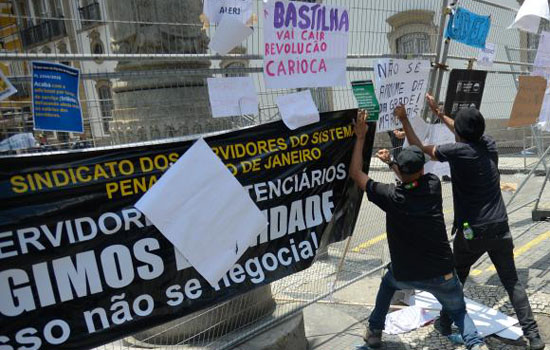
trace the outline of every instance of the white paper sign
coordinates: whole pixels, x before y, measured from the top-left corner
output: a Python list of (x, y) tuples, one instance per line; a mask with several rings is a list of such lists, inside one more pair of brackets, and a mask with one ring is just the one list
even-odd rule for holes
[[(465, 298), (467, 311), (474, 323), (480, 336), (485, 337), (508, 328), (518, 323), (517, 319), (508, 316), (496, 310), (467, 298)], [(415, 305), (422, 308), (433, 309), (441, 309), (441, 305), (435, 298), (433, 295), (427, 292), (421, 292), (411, 298), (411, 305)]]
[(37, 142), (32, 133), (21, 133), (19, 134), (13, 135), (6, 139), (0, 141), (0, 151), (4, 151), (24, 149), (35, 147), (37, 146)]
[[(446, 125), (442, 124), (431, 124), (430, 127), (429, 134), (427, 138), (426, 144), (435, 145), (440, 145), (452, 143), (455, 143), (455, 135), (450, 131)], [(430, 161), (425, 165), (425, 173), (431, 173), (441, 178), (445, 175), (450, 177), (450, 167), (448, 162)]]
[(253, 33), (253, 29), (249, 27), (233, 17), (224, 16), (220, 22), (212, 38), (209, 43), (209, 48), (221, 55), (224, 55), (228, 53), (235, 47), (241, 44), (243, 40), (244, 40)]
[(264, 79), (268, 88), (296, 88), (341, 86), (346, 84), (346, 64), (350, 19), (347, 9), (315, 3), (291, 2), (280, 0), (269, 0), (264, 6)]
[(252, 77), (229, 77), (225, 78), (207, 78), (208, 89), (213, 118), (216, 117), (240, 116), (246, 114), (256, 115), (259, 113), (258, 106), (258, 98)]
[(222, 277), (237, 261), (250, 245), (254, 243), (258, 235), (267, 225), (267, 220), (252, 200), (247, 192), (214, 153), (203, 139), (199, 139), (183, 156), (167, 170), (154, 186), (145, 193), (135, 205), (175, 247), (214, 288)]
[(401, 123), (393, 114), (394, 109), (401, 104), (405, 105), (409, 119), (413, 120), (416, 116), (421, 114), (424, 104), (430, 69), (430, 61), (424, 60), (383, 59), (377, 61), (374, 65), (374, 71), (376, 83), (376, 92), (380, 107), (379, 119), (377, 123), (377, 132), (383, 132), (402, 127)]
[(509, 29), (515, 28), (537, 34), (541, 18), (545, 18), (546, 20), (550, 20), (550, 12), (549, 5), (547, 0), (525, 0), (525, 1), (519, 10), (512, 25), (510, 25)]
[(230, 17), (235, 19), (245, 24), (251, 18), (253, 11), (253, 0), (204, 0), (203, 11), (210, 23), (219, 23), (223, 17)]
[(478, 65), (487, 67), (491, 67), (493, 64), (494, 59), (495, 55), (495, 44), (493, 43), (486, 43), (485, 48), (480, 50), (477, 60)]
[(534, 63), (532, 75), (544, 77), (548, 83), (540, 113), (538, 122), (538, 126), (541, 130), (550, 131), (550, 32), (543, 31), (540, 36), (538, 48)]
[(319, 122), (320, 119), (319, 112), (313, 100), (310, 90), (305, 90), (300, 92), (276, 97), (276, 103), (279, 109), (283, 121), (289, 129), (293, 130), (303, 126)]
[(1, 101), (16, 93), (18, 91), (17, 90), (5, 76), (1, 70), (0, 71), (0, 101)]

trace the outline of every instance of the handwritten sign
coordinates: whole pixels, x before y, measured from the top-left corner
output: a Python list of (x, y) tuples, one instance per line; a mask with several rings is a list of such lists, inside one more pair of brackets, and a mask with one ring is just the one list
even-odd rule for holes
[(453, 14), (452, 14), (447, 27), (445, 36), (452, 39), (467, 45), (479, 48), (485, 48), (486, 40), (490, 27), (490, 16), (481, 16), (460, 7), (458, 7)]
[(493, 43), (486, 43), (486, 44), (485, 48), (480, 49), (479, 54), (477, 60), (478, 65), (482, 66), (491, 67), (493, 64), (494, 59), (495, 55), (495, 44)]
[(83, 123), (79, 97), (79, 70), (62, 64), (42, 62), (32, 62), (32, 101), (34, 124), (34, 128), (40, 130), (75, 132), (83, 133)]
[(340, 86), (346, 84), (346, 60), (350, 22), (347, 9), (313, 3), (291, 2), (279, 0), (270, 0), (264, 7), (264, 79), (268, 88), (295, 88)]
[(215, 24), (219, 23), (224, 16), (231, 17), (240, 21), (240, 22), (245, 23), (251, 18), (253, 11), (253, 4), (252, 0), (204, 0), (203, 11), (210, 22)]
[(547, 82), (545, 78), (537, 76), (519, 76), (519, 89), (512, 108), (510, 119), (508, 123), (508, 127), (516, 127), (530, 125), (535, 123), (540, 113), (545, 93)]
[(377, 123), (377, 132), (382, 132), (402, 127), (401, 123), (393, 114), (394, 109), (401, 104), (405, 106), (409, 118), (413, 119), (421, 113), (424, 103), (430, 69), (430, 62), (425, 60), (383, 59), (376, 62), (374, 66), (374, 71), (376, 82), (376, 91), (380, 108), (379, 119)]

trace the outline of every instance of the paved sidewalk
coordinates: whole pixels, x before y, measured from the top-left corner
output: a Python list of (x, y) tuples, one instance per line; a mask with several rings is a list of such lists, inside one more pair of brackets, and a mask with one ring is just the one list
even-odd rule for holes
[[(531, 218), (532, 203), (526, 206), (521, 206), (536, 197), (544, 176), (535, 176), (522, 191), (509, 209), (510, 224), (515, 243), (515, 257), (520, 279), (527, 289), (532, 307), (535, 313), (548, 348), (550, 350), (550, 222), (533, 222)], [(310, 339), (310, 349), (353, 349), (364, 344), (361, 338), (367, 324), (366, 320), (372, 309), (380, 280), (380, 272), (349, 286), (333, 295), (332, 303), (324, 303), (322, 311), (327, 315), (316, 321), (310, 320), (309, 329), (315, 329), (315, 322), (321, 322), (325, 341), (320, 342)], [(344, 268), (348, 274), (363, 272), (376, 265), (387, 251), (383, 217), (369, 207), (368, 203), (364, 203), (361, 210), (369, 217), (358, 224), (352, 242), (348, 260)], [(472, 269), (470, 277), (465, 286), (466, 296), (511, 316), (515, 316), (507, 295), (488, 256), (484, 255)], [(442, 337), (432, 324), (409, 333), (396, 336), (384, 335), (383, 349), (464, 349), (466, 347), (452, 344), (446, 337)], [(525, 177), (523, 166), (523, 158), (503, 157), (500, 164), (510, 170), (503, 171), (502, 182), (519, 185)], [(487, 344), (490, 349), (515, 350), (526, 349), (525, 344), (511, 344), (495, 337), (487, 337)], [(448, 227), (452, 221), (452, 194), (449, 183), (443, 183), (445, 216)], [(371, 175), (376, 179), (391, 181), (389, 173), (377, 160), (373, 160)], [(550, 187), (543, 193), (543, 198), (550, 198)], [(352, 321), (342, 322), (347, 318), (340, 314), (346, 314)], [(505, 198), (509, 198), (510, 193), (504, 193)], [(308, 320), (306, 316), (306, 330)]]

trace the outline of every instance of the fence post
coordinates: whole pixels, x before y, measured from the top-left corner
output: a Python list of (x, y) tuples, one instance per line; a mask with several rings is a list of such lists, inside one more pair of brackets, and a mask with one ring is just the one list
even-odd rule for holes
[[(436, 50), (435, 65), (434, 69), (431, 73), (428, 91), (435, 95), (436, 101), (439, 96), (439, 88), (440, 84), (434, 88), (436, 82), (436, 78), (440, 75), (442, 75), (440, 63), (442, 59), (446, 60), (448, 50), (445, 50), (444, 55), (441, 54), (441, 50), (444, 42), (446, 48), (448, 46), (444, 37), (446, 21), (446, 18), (448, 14), (448, 8), (449, 0), (444, 0), (442, 6), (441, 11), (441, 15), (439, 25), (439, 31)], [(424, 119), (426, 119), (428, 114), (429, 109), (425, 108), (424, 111)]]

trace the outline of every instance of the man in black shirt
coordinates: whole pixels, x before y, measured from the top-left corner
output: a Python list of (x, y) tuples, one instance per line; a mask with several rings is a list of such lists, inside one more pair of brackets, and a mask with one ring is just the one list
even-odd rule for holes
[[(476, 108), (470, 108), (459, 111), (454, 120), (445, 115), (441, 112), (432, 96), (427, 95), (428, 104), (432, 110), (455, 135), (457, 143), (436, 146), (432, 145), (423, 145), (416, 135), (408, 119), (404, 108), (398, 107), (395, 113), (402, 123), (409, 143), (419, 147), (434, 160), (449, 162), (451, 173), (455, 216), (454, 217), (453, 231), (456, 235), (453, 245), (457, 272), (460, 281), (464, 284), (472, 265), (486, 252), (495, 266), (497, 273), (509, 296), (524, 334), (530, 344), (530, 349), (543, 350), (545, 346), (542, 340), (524, 288), (518, 278), (513, 255), (513, 243), (508, 224), (508, 219), (500, 188), (500, 175), (498, 169), (498, 152), (495, 142), (491, 137), (484, 135), (485, 127), (484, 118)], [(447, 334), (451, 332), (451, 319), (442, 311), (440, 322), (442, 333)], [(463, 233), (469, 231), (468, 236)]]
[(453, 269), (453, 255), (447, 238), (442, 207), (442, 199), (441, 184), (438, 178), (431, 174), (424, 174), (424, 154), (418, 147), (414, 146), (403, 149), (399, 155), (396, 163), (390, 162), (389, 150), (381, 150), (376, 154), (381, 160), (388, 163), (402, 181), (401, 185), (385, 184), (373, 181), (362, 169), (363, 164), (362, 153), (367, 126), (365, 121), (367, 116), (366, 111), (360, 110), (355, 127), (356, 143), (354, 147), (350, 169), (350, 176), (360, 188), (366, 191), (368, 199), (386, 212), (386, 226), (388, 242), (392, 262), (389, 269), (383, 278), (377, 295), (375, 307), (369, 319), (369, 325), (365, 339), (370, 348), (381, 347), (381, 335), (392, 298), (396, 290), (405, 289), (420, 289), (432, 293), (450, 315), (459, 328), (468, 349), (487, 349), (467, 312), (461, 285)]

